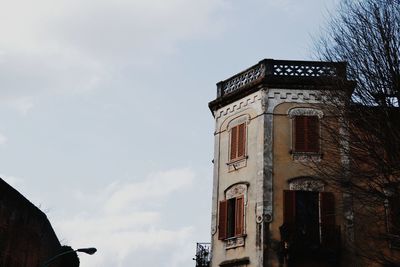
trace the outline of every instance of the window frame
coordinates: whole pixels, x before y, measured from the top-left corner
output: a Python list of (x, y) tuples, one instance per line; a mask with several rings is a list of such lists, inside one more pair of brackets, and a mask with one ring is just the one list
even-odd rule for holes
[(220, 240), (224, 240), (241, 237), (245, 235), (245, 230), (244, 232), (245, 224), (245, 211), (244, 213), (245, 206), (244, 199), (244, 195), (241, 195), (227, 199), (219, 201), (219, 217), (218, 232), (219, 230), (218, 239)]
[(335, 196), (333, 192), (322, 191), (300, 190), (288, 190), (283, 190), (283, 223), (287, 229), (294, 229), (294, 225), (296, 224), (296, 195), (300, 192), (313, 192), (318, 194), (318, 217), (319, 223), (318, 227), (319, 235), (319, 245), (327, 247), (336, 247), (341, 241), (335, 240), (339, 235), (340, 231), (336, 224), (337, 216), (335, 207), (337, 203), (336, 204)]
[[(299, 116), (294, 116), (293, 121), (293, 135), (292, 139), (293, 139), (292, 145), (294, 153), (320, 153), (321, 149), (320, 139), (321, 135), (320, 122), (318, 116), (313, 115), (309, 116), (301, 115), (297, 115)], [(303, 140), (298, 140), (301, 138)], [(299, 124), (302, 123), (302, 125)]]
[[(247, 196), (248, 188), (250, 184), (248, 182), (242, 181), (231, 185), (224, 190), (224, 194), (222, 200), (219, 201), (217, 206), (218, 210), (217, 222), (218, 224), (217, 228), (218, 234), (217, 233), (218, 240), (223, 242), (226, 250), (231, 249), (238, 247), (245, 246), (246, 230), (247, 204)], [(226, 228), (228, 223), (227, 212), (227, 203), (230, 199), (234, 199), (238, 216), (233, 216), (235, 220), (235, 226), (240, 225), (239, 229), (235, 229), (235, 234), (229, 237), (226, 233)]]
[[(308, 160), (320, 161), (322, 158), (322, 144), (321, 140), (322, 134), (321, 121), (324, 115), (322, 111), (316, 108), (312, 107), (294, 107), (288, 110), (288, 116), (290, 120), (290, 127), (291, 131), (290, 133), (291, 143), (291, 147), (289, 153), (293, 155), (293, 160), (301, 161)], [(316, 129), (318, 139), (316, 143), (317, 148), (308, 150), (309, 149), (296, 149), (296, 117), (299, 116), (309, 117), (316, 116), (317, 118), (317, 131)]]
[[(247, 158), (247, 135), (248, 137), (247, 128), (247, 122), (245, 121), (246, 122), (239, 123), (229, 129), (229, 143), (228, 162), (231, 163), (239, 161), (244, 159)], [(242, 131), (241, 129), (242, 126)]]

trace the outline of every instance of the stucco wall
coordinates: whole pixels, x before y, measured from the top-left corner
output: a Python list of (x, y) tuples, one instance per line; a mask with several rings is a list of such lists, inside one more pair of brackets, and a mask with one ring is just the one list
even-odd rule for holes
[[(262, 160), (261, 160), (263, 148), (263, 116), (259, 116), (263, 114), (261, 92), (257, 92), (220, 109), (215, 112), (216, 125), (215, 140), (214, 169), (214, 192), (213, 196), (212, 237), (212, 266), (219, 266), (220, 262), (246, 257), (250, 257), (250, 264), (245, 266), (255, 266), (256, 260), (259, 256), (259, 251), (256, 247), (256, 220), (255, 216), (256, 200), (259, 198), (260, 190), (257, 190), (257, 178), (262, 176)], [(245, 245), (227, 249), (225, 248), (226, 242), (218, 240), (218, 205), (219, 201), (225, 199), (225, 192), (230, 186), (243, 182), (247, 184), (247, 196), (245, 204), (245, 232), (247, 235), (244, 240)], [(239, 166), (237, 170), (227, 165), (229, 161), (229, 131), (230, 123), (238, 118), (246, 118), (247, 124), (246, 153), (248, 157), (245, 161), (245, 166)]]
[[(280, 240), (279, 228), (283, 222), (283, 190), (289, 189), (288, 181), (293, 178), (304, 176), (314, 176), (313, 172), (304, 163), (294, 159), (291, 152), (292, 146), (292, 121), (288, 115), (289, 109), (297, 107), (309, 108), (311, 107), (323, 110), (319, 105), (321, 103), (320, 92), (311, 90), (262, 88), (258, 91), (215, 111), (215, 119), (216, 123), (214, 157), (214, 184), (212, 218), (212, 267), (216, 267), (224, 261), (249, 257), (250, 263), (244, 266), (258, 267), (267, 266), (278, 266), (277, 254), (270, 248), (274, 240)], [(225, 242), (218, 240), (218, 202), (224, 198), (224, 192), (229, 186), (239, 182), (249, 182), (247, 201), (245, 209), (246, 215), (246, 232), (245, 245), (230, 249), (225, 249)], [(247, 159), (246, 166), (232, 171), (227, 164), (229, 155), (229, 122), (241, 116), (248, 116)], [(334, 158), (330, 154), (322, 156), (321, 160), (340, 160), (336, 154)], [(341, 196), (336, 194), (335, 198), (337, 210), (341, 205)], [(337, 217), (336, 223), (341, 225), (341, 218)], [(324, 191), (332, 190), (325, 184)], [(321, 144), (322, 154), (325, 146)], [(268, 222), (269, 214), (272, 220)]]

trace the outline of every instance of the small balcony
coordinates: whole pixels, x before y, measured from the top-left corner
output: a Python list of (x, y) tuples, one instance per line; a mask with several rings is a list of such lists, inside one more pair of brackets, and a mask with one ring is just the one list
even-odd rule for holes
[(195, 258), (192, 259), (196, 261), (196, 267), (208, 267), (210, 266), (211, 254), (211, 247), (210, 243), (197, 243), (196, 246), (196, 253)]
[(285, 262), (290, 265), (298, 266), (324, 266), (328, 267), (335, 266), (339, 266), (340, 261), (341, 243), (341, 233), (340, 226), (336, 225), (330, 225), (319, 228), (320, 232), (319, 236), (311, 235), (304, 235), (304, 232), (289, 226), (285, 238), (282, 238), (281, 262)]

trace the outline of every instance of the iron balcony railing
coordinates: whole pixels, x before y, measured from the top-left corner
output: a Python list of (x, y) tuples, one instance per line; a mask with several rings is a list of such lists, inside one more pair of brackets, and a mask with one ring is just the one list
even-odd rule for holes
[(330, 225), (320, 226), (320, 236), (307, 236), (303, 230), (296, 227), (297, 225), (289, 224), (284, 227), (281, 227), (281, 249), (279, 252), (281, 262), (285, 262), (293, 264), (298, 261), (303, 262), (308, 262), (327, 261), (333, 263), (340, 261), (341, 245), (341, 227), (338, 225)]
[(196, 261), (196, 267), (208, 267), (210, 266), (211, 254), (211, 247), (210, 243), (197, 243), (196, 246), (196, 253), (195, 258), (192, 259)]

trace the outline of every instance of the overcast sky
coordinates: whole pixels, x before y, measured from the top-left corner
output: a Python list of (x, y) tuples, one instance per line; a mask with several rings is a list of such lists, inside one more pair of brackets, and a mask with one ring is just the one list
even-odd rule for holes
[(75, 248), (93, 246), (98, 247), (98, 253), (92, 256), (80, 255), (82, 267), (136, 266), (179, 267), (194, 267), (195, 242), (210, 240), (210, 220), (214, 121), (206, 104), (216, 96), (216, 83), (266, 58), (283, 59), (312, 59), (312, 35), (317, 35), (327, 16), (327, 10), (333, 10), (335, 0), (65, 0), (0, 0), (0, 175), (47, 214), (61, 242)]

